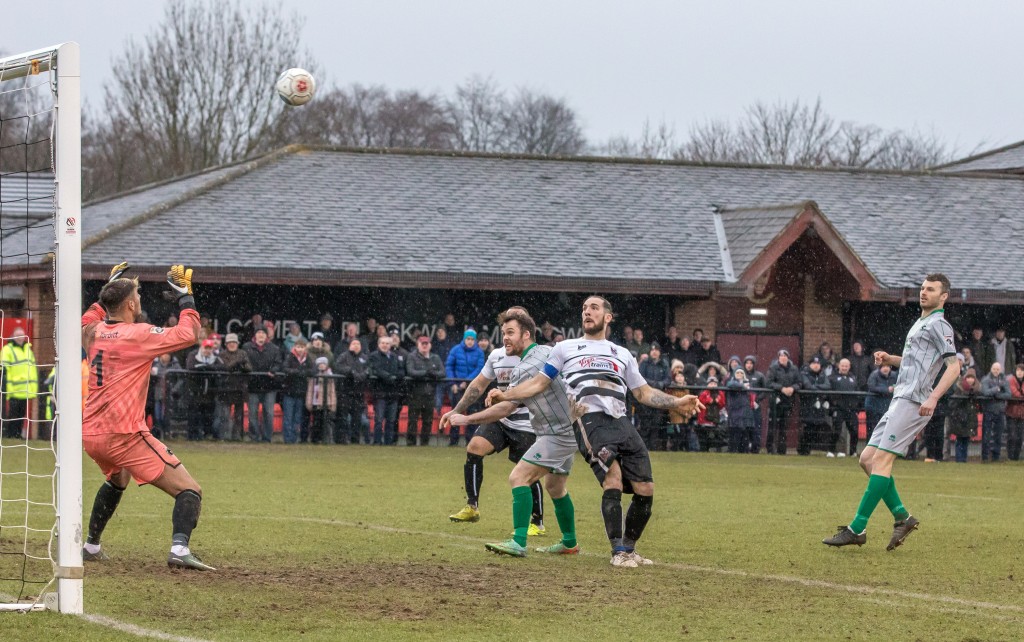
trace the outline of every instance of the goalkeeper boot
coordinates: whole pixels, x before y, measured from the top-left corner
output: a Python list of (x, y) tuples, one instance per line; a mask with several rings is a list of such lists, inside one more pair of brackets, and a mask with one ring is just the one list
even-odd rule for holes
[(170, 552), (167, 563), (169, 568), (181, 568), (198, 570), (203, 571), (215, 571), (215, 568), (204, 563), (196, 556), (191, 552), (181, 555), (177, 555)]
[(517, 557), (526, 557), (527, 553), (527, 549), (519, 544), (513, 539), (509, 539), (499, 543), (489, 543), (484, 545), (486, 549), (495, 553), (503, 555), (507, 555)]
[(866, 541), (866, 534), (862, 533), (858, 534), (853, 532), (849, 527), (844, 525), (838, 527), (838, 531), (834, 536), (822, 540), (822, 543), (829, 546), (840, 547), (855, 544), (861, 547)]
[(83, 547), (82, 554), (84, 562), (100, 562), (107, 561), (111, 558), (101, 549), (92, 554)]
[(918, 528), (920, 521), (909, 515), (906, 519), (895, 522), (892, 536), (886, 548), (887, 551), (891, 551), (902, 545), (905, 540), (912, 532)]
[(566, 547), (562, 541), (550, 546), (534, 548), (537, 552), (541, 553), (559, 555), (576, 555), (580, 553), (580, 548), (578, 544), (573, 547)]
[(454, 522), (474, 523), (480, 520), (480, 513), (478, 509), (472, 505), (468, 505), (456, 513), (449, 516), (449, 519)]

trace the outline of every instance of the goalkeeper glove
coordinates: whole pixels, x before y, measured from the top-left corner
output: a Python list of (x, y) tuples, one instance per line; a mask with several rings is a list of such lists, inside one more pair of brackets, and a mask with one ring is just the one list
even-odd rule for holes
[(171, 289), (168, 293), (171, 299), (177, 299), (179, 305), (182, 309), (187, 308), (195, 308), (192, 285), (193, 270), (191, 268), (187, 269), (182, 265), (173, 265), (167, 275), (167, 282)]
[(108, 279), (108, 283), (122, 277), (127, 270), (131, 267), (127, 261), (124, 261), (112, 267), (110, 271), (110, 275)]

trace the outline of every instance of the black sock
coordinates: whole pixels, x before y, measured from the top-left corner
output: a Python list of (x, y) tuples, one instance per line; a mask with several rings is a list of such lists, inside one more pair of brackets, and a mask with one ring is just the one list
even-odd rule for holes
[(637, 540), (641, 537), (646, 525), (650, 518), (652, 510), (653, 496), (646, 496), (634, 494), (633, 498), (627, 512), (625, 523), (625, 531), (623, 541), (623, 545), (630, 549), (634, 548)]
[(95, 545), (100, 544), (100, 538), (109, 520), (113, 515), (121, 499), (124, 489), (117, 487), (109, 481), (106, 481), (97, 492), (89, 522), (87, 543)]
[(483, 478), (483, 457), (475, 454), (467, 453), (467, 457), (464, 467), (465, 486), (468, 504), (474, 507), (478, 507), (479, 496)]
[(189, 489), (181, 492), (175, 498), (175, 503), (172, 513), (172, 545), (187, 546), (192, 532), (197, 525), (201, 509), (201, 496), (195, 491)]
[(605, 524), (607, 535), (614, 550), (622, 547), (622, 535), (623, 531), (622, 518), (621, 501), (622, 491), (615, 489), (606, 489), (603, 494), (601, 508)]
[(532, 522), (538, 526), (542, 526), (544, 513), (543, 508), (543, 492), (541, 482), (537, 481), (531, 486), (533, 502)]

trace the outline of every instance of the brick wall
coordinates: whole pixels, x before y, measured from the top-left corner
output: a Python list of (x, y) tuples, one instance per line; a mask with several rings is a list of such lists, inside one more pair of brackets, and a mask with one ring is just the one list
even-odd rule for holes
[(820, 344), (827, 341), (837, 353), (841, 351), (842, 345), (843, 320), (842, 299), (831, 294), (835, 291), (830, 289), (827, 282), (815, 282), (809, 275), (805, 280), (803, 310), (803, 358), (805, 363), (816, 353)]
[(675, 306), (673, 312), (673, 323), (679, 332), (681, 336), (690, 336), (694, 328), (702, 328), (705, 334), (714, 338), (716, 326), (716, 299), (701, 299), (687, 300)]

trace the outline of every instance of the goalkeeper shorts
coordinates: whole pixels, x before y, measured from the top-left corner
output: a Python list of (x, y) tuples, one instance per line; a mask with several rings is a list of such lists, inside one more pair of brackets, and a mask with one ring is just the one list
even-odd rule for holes
[(166, 445), (147, 431), (129, 433), (119, 433), (92, 435), (83, 435), (83, 448), (99, 467), (108, 480), (126, 468), (139, 485), (148, 484), (158, 479), (164, 472), (166, 466), (177, 467), (182, 463)]

